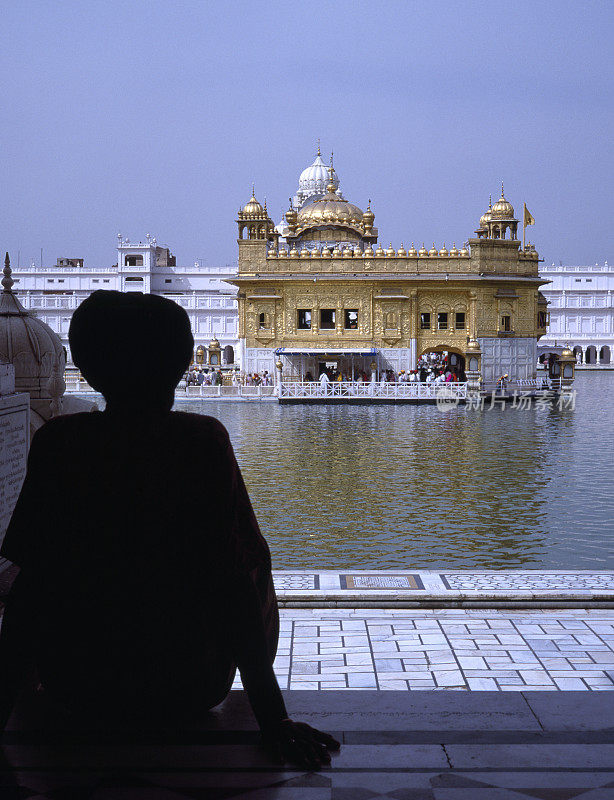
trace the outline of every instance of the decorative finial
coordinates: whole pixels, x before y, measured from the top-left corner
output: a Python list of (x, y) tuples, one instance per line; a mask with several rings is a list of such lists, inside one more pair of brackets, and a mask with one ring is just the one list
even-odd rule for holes
[(3, 271), (3, 278), (1, 282), (3, 287), (3, 292), (11, 292), (14, 284), (14, 280), (12, 278), (12, 271), (10, 265), (10, 260), (8, 252), (6, 252), (5, 261), (5, 265)]
[(265, 195), (264, 202), (264, 212), (266, 215), (267, 211), (267, 202), (266, 197)]
[(368, 203), (367, 211), (371, 211), (371, 198), (369, 198)]
[(255, 195), (255, 185), (256, 184), (252, 183), (252, 199), (256, 200)]
[(320, 142), (320, 138), (318, 138), (317, 141), (317, 156), (321, 156)]
[(331, 150), (330, 163), (331, 167), (333, 167), (334, 163), (334, 151)]
[(502, 198), (504, 198), (504, 185), (502, 180), (501, 187), (502, 187), (501, 194)]

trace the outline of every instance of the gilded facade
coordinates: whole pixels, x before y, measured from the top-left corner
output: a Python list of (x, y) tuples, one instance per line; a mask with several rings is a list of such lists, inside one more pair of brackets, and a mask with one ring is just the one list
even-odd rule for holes
[(364, 211), (342, 197), (336, 172), (330, 167), (327, 189), (307, 198), (299, 208), (292, 204), (282, 224), (276, 226), (254, 195), (238, 215), (239, 238), (238, 291), (239, 311), (239, 338), (244, 368), (250, 372), (273, 371), (276, 361), (281, 357), (284, 379), (302, 379), (308, 373), (317, 378), (323, 363), (334, 362), (349, 375), (357, 368), (368, 372), (373, 361), (378, 369), (413, 370), (421, 353), (443, 350), (457, 354), (462, 365), (469, 354), (480, 353), (480, 371), (486, 385), (507, 372), (511, 381), (536, 377), (536, 342), (545, 332), (546, 304), (539, 290), (538, 255), (534, 248), (521, 249), (513, 206), (503, 197), (486, 211), (466, 248), (384, 248), (379, 244), (371, 207)]

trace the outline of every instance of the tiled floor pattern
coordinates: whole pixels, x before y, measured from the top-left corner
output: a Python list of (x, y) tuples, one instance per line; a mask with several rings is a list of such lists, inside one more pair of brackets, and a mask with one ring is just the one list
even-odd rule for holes
[(337, 770), (333, 773), (303, 773), (238, 770), (228, 773), (212, 771), (189, 771), (177, 774), (163, 772), (116, 774), (103, 772), (97, 776), (74, 773), (55, 777), (53, 789), (49, 790), (49, 781), (35, 774), (28, 777), (19, 777), (19, 785), (13, 789), (0, 785), (1, 800), (206, 800), (377, 800), (521, 800), (534, 799), (553, 800), (611, 800), (614, 796), (614, 774), (610, 771), (592, 770), (548, 772), (538, 770), (484, 771), (478, 770), (446, 772), (432, 769), (399, 768)]
[[(275, 668), (283, 689), (482, 690), (505, 691), (548, 690), (614, 690), (614, 610), (503, 611), (499, 610), (359, 610), (287, 609), (281, 611), (281, 634)], [(238, 678), (234, 688), (241, 687)]]
[(602, 573), (580, 572), (575, 574), (566, 572), (521, 572), (507, 571), (503, 572), (476, 573), (466, 572), (451, 573), (447, 572), (439, 574), (448, 589), (502, 590), (509, 589), (513, 590), (532, 589), (562, 590), (585, 589), (614, 589), (614, 574)]

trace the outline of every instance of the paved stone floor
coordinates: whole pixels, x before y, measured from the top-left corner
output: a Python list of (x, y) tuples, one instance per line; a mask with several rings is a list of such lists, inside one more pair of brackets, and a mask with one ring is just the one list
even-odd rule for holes
[(476, 690), (507, 691), (547, 690), (614, 690), (614, 610), (578, 609), (541, 611), (442, 609), (437, 610), (367, 609), (358, 610), (282, 609), (281, 614), (281, 631), (276, 670), (282, 689)]
[(332, 691), (286, 692), (286, 701), (293, 716), (334, 734), (343, 743), (330, 768), (314, 773), (274, 763), (259, 747), (258, 737), (244, 693), (237, 691), (192, 730), (154, 732), (126, 741), (121, 736), (93, 731), (79, 733), (56, 730), (44, 736), (32, 729), (10, 731), (3, 751), (12, 769), (0, 770), (0, 797), (4, 800), (164, 800), (243, 798), (250, 800), (514, 800), (521, 798), (604, 800), (614, 799), (614, 694), (566, 691), (507, 693), (498, 692), (366, 691)]

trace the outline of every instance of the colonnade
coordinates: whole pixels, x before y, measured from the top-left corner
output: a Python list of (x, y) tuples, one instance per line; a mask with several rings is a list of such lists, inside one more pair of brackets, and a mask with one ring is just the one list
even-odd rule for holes
[(578, 363), (580, 364), (597, 366), (604, 365), (610, 365), (612, 362), (612, 354), (611, 347), (607, 345), (601, 345), (588, 344), (586, 345), (574, 345), (572, 349)]

